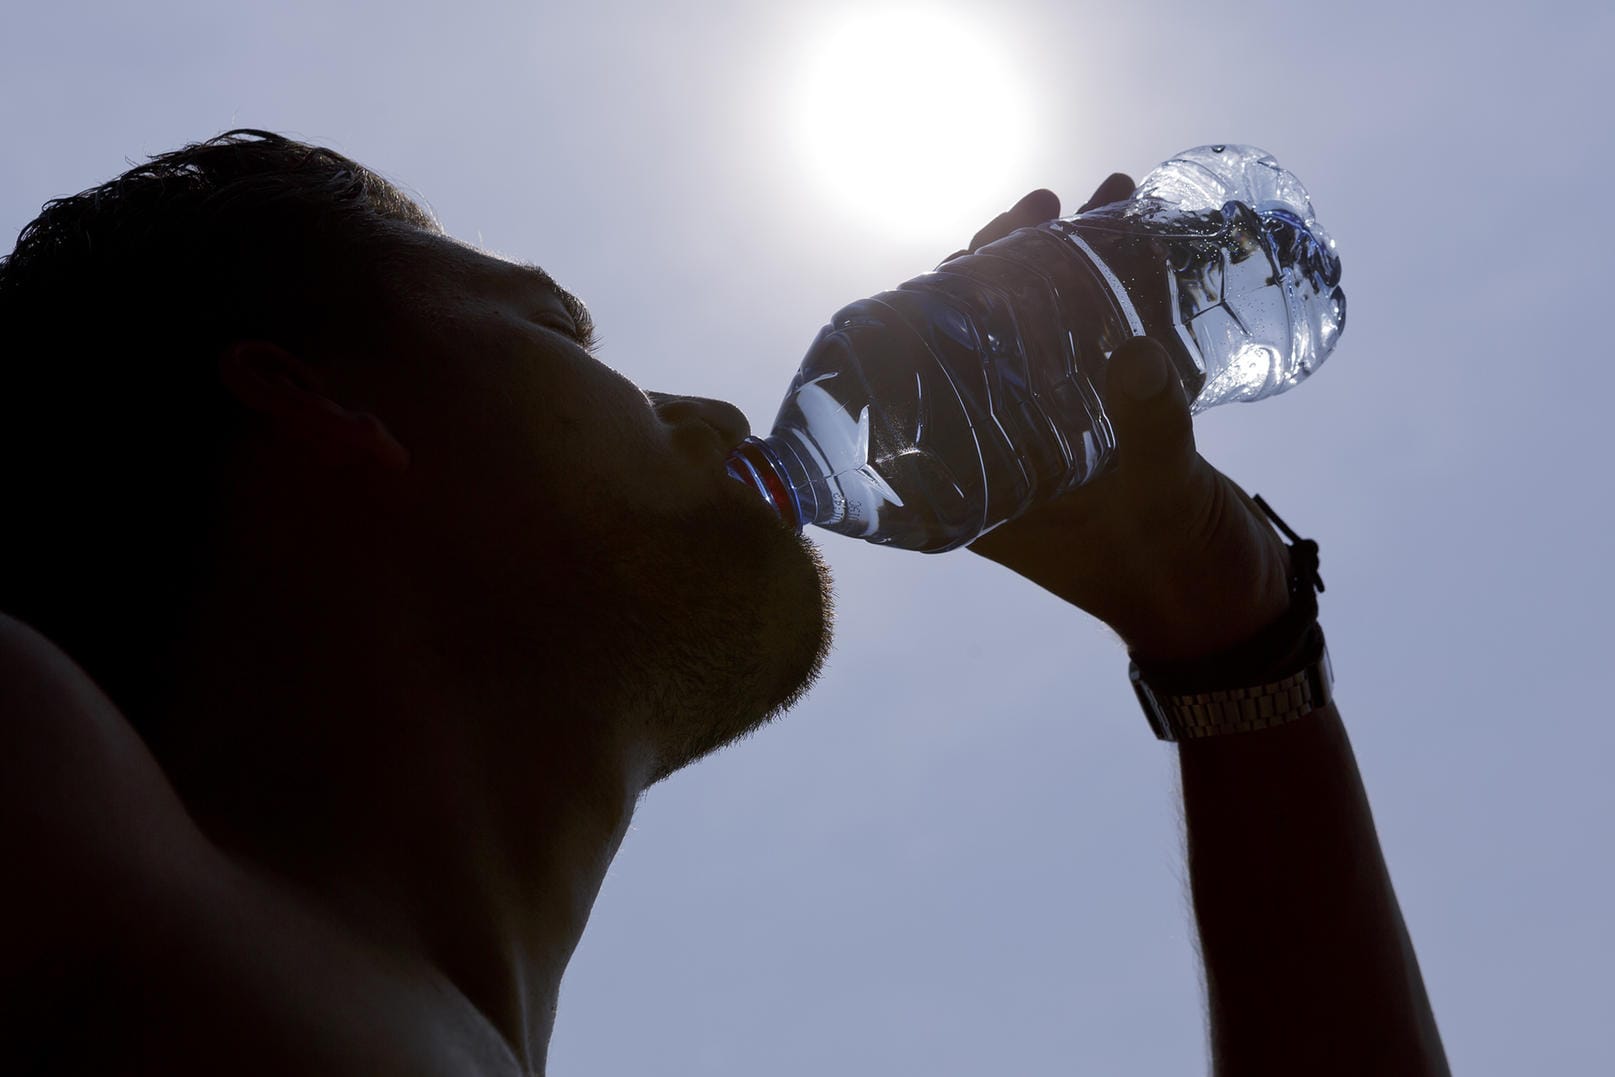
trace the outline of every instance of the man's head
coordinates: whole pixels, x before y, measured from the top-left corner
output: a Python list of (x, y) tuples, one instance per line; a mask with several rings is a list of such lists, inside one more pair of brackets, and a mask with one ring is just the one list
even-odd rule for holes
[(611, 711), (653, 747), (660, 775), (745, 731), (791, 699), (819, 666), (828, 632), (823, 579), (810, 550), (723, 476), (722, 452), (745, 431), (738, 412), (709, 400), (648, 396), (588, 355), (586, 312), (542, 272), (493, 257), (446, 238), (429, 215), (385, 180), (334, 152), (246, 130), (158, 157), (100, 188), (49, 204), (0, 266), (4, 383), (0, 390), (0, 476), (9, 508), (0, 548), (0, 606), (56, 638), (137, 720), (156, 724), (177, 644), (198, 633), (228, 631), (220, 581), (262, 578), (314, 596), (288, 608), (307, 612), (327, 604), (369, 603), (413, 625), (436, 657), (514, 692), (537, 690), (512, 670), (540, 670), (561, 700)]

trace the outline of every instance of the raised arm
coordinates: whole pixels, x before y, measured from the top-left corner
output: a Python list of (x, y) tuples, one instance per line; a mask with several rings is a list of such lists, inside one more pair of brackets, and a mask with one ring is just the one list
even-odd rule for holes
[[(1330, 703), (1276, 728), (1183, 741), (1179, 747), (1191, 883), (1206, 975), (1215, 1073), (1226, 1075), (1446, 1075), (1448, 1070), (1415, 955), (1384, 863), (1363, 785), (1338, 710)], [(1196, 453), (1187, 402), (1160, 346), (1140, 338), (1113, 354), (1106, 404), (1117, 430), (1119, 467), (1103, 478), (990, 533), (971, 547), (1108, 623), (1145, 668), (1181, 668), (1234, 653), (1291, 610), (1290, 552), (1253, 500)], [(976, 236), (975, 247), (1052, 213), (1045, 199), (1030, 197)], [(1126, 196), (1132, 185), (1120, 175), (1106, 182), (1090, 205)]]
[(1305, 718), (1264, 732), (1184, 742), (1179, 748), (1192, 890), (1208, 990), (1213, 1054), (1218, 1074), (1443, 1074), (1449, 1073), (1417, 963), (1380, 850), (1370, 809), (1340, 714), (1332, 704)]

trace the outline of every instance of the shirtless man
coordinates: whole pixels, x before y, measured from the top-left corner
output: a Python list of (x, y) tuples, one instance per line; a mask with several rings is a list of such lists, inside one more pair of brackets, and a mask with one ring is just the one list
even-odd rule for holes
[[(343, 156), (260, 132), (238, 132), (158, 158), (91, 192), (48, 205), (0, 269), (6, 377), (0, 427), (7, 509), (0, 577), (0, 854), (8, 870), (0, 952), (0, 1069), (12, 1074), (540, 1075), (563, 971), (642, 790), (785, 710), (813, 679), (828, 645), (827, 577), (814, 549), (723, 473), (724, 452), (748, 432), (736, 408), (712, 400), (644, 392), (590, 357), (588, 312), (544, 273), (453, 241), (398, 190)], [(1189, 857), (1218, 1074), (1442, 1074), (1444, 1057), (1338, 712), (1328, 703), (1278, 727), (1181, 743)], [(1141, 339), (1117, 351), (1107, 389), (1121, 447), (1118, 471), (979, 540), (973, 548), (1111, 625), (1143, 666), (1235, 654), (1296, 602), (1289, 550), (1240, 491), (1195, 452), (1186, 403), (1157, 346)], [(1052, 195), (1037, 191), (976, 235), (973, 247), (1058, 213)], [(1124, 197), (1132, 181), (1112, 176), (1093, 203)]]

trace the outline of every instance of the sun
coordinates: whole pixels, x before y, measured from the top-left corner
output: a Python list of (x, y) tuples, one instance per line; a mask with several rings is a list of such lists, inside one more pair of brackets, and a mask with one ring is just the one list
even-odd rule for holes
[(986, 28), (944, 11), (917, 7), (850, 15), (830, 29), (809, 51), (797, 103), (799, 149), (809, 170), (844, 207), (895, 234), (918, 236), (954, 226), (960, 214), (979, 215), (981, 204), (1019, 197), (1032, 126), (1027, 96), (1008, 55)]

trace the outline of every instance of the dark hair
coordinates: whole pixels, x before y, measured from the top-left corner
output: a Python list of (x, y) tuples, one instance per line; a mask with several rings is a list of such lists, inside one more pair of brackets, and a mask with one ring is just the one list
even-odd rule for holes
[(296, 352), (346, 329), (381, 286), (376, 257), (388, 231), (404, 226), (437, 231), (431, 216), (389, 182), (337, 152), (245, 128), (157, 156), (94, 189), (48, 202), (0, 264), (0, 569), (0, 609), (33, 625), (74, 656), (126, 710), (148, 647), (170, 630), (206, 568), (208, 530), (216, 512), (221, 458), (243, 414), (220, 386), (216, 358), (233, 339), (269, 339)]

